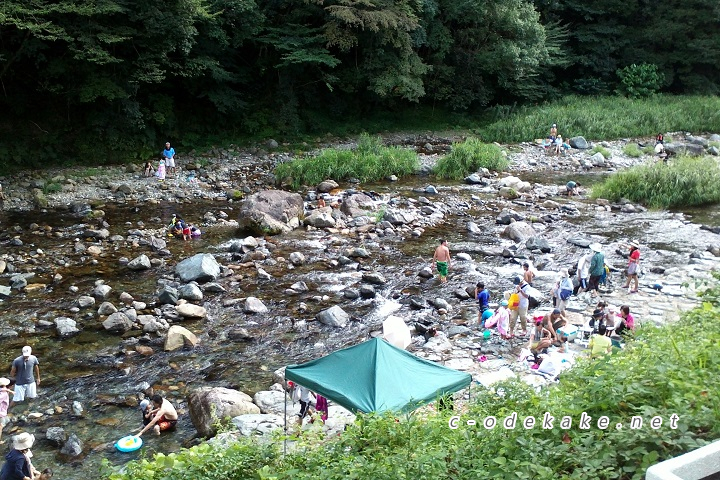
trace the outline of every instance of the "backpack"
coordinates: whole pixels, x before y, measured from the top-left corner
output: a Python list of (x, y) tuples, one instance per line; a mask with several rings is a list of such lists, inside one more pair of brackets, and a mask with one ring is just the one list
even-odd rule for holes
[(569, 299), (572, 294), (573, 290), (571, 289), (560, 289), (558, 293), (559, 298), (563, 301)]
[(511, 310), (515, 310), (519, 308), (520, 298), (518, 293), (514, 293), (510, 295), (508, 302), (508, 308)]

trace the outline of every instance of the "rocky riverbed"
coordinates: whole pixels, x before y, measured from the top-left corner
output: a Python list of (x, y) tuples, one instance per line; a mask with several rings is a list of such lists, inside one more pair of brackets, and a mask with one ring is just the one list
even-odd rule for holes
[[(497, 302), (527, 258), (540, 270), (535, 286), (545, 294), (534, 314), (550, 309), (548, 292), (560, 268), (572, 267), (591, 241), (603, 243), (608, 263), (616, 270), (602, 298), (616, 305), (628, 304), (639, 322), (667, 323), (698, 303), (697, 290), (717, 266), (720, 251), (716, 207), (699, 212), (649, 211), (639, 205), (560, 195), (571, 178), (586, 188), (611, 172), (655, 157), (627, 158), (621, 150), (628, 141), (602, 142), (612, 155), (601, 158), (577, 147), (564, 156), (550, 156), (533, 143), (504, 147), (513, 165), (500, 176), (480, 171), (461, 182), (439, 182), (427, 173), (452, 142), (451, 137), (395, 135), (386, 141), (418, 149), (423, 167), (417, 176), (367, 185), (325, 182), (307, 193), (272, 192), (272, 169), (278, 162), (293, 160), (290, 154), (234, 148), (180, 158), (181, 174), (164, 182), (144, 177), (137, 166), (28, 172), (0, 180), (8, 198), (0, 218), (0, 335), (4, 339), (2, 359), (8, 366), (24, 344), (32, 345), (40, 360), (43, 381), (37, 402), (12, 409), (4, 433), (31, 431), (41, 439), (34, 450), (38, 466), (53, 465), (63, 478), (82, 478), (104, 458), (119, 465), (134, 456), (114, 453), (111, 442), (139, 425), (138, 400), (151, 389), (170, 398), (182, 412), (178, 433), (147, 441), (146, 451), (169, 451), (194, 442), (195, 433), (209, 434), (211, 419), (200, 420), (207, 405), (242, 405), (241, 409), (226, 412), (246, 435), (270, 430), (282, 420), (281, 366), (315, 358), (381, 333), (382, 323), (390, 314), (402, 317), (408, 325), (434, 324), (440, 332), (433, 338), (415, 335), (410, 350), (424, 357), (470, 373), (483, 385), (517, 374), (538, 387), (547, 382), (515, 359), (522, 341), (485, 340), (474, 324), (478, 313), (470, 292), (477, 281), (484, 280)], [(630, 295), (620, 288), (628, 241), (640, 242), (644, 272), (639, 293)], [(441, 285), (431, 276), (430, 258), (439, 238), (449, 239), (453, 262), (448, 284)], [(174, 212), (204, 230), (200, 239), (187, 242), (166, 236), (166, 226)], [(676, 136), (676, 148), (713, 154), (709, 136)], [(577, 322), (593, 309), (595, 300), (581, 296), (571, 298), (569, 309)], [(351, 416), (333, 408), (331, 428), (340, 429)], [(256, 215), (263, 202), (280, 208), (281, 214)], [(328, 206), (319, 209), (315, 198), (324, 192)], [(275, 236), (256, 233), (276, 228), (287, 233)]]

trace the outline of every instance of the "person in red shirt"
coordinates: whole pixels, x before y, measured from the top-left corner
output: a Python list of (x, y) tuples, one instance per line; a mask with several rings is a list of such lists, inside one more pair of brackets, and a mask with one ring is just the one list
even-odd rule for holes
[[(638, 275), (640, 256), (639, 245), (635, 242), (630, 242), (630, 253), (628, 261), (627, 274), (627, 281), (623, 288), (629, 288), (629, 293), (637, 293), (639, 284)], [(631, 282), (634, 283), (634, 287), (630, 290), (630, 286)]]

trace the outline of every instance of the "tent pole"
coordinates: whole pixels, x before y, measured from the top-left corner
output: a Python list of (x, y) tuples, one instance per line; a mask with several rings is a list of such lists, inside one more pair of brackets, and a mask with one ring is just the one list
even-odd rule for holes
[(287, 393), (283, 387), (284, 399), (284, 432), (283, 447), (284, 457), (287, 453)]

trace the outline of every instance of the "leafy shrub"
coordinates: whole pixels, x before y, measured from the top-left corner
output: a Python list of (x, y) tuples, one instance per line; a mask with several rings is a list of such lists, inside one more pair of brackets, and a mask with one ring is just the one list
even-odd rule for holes
[(600, 153), (608, 160), (611, 156), (611, 152), (606, 148), (600, 145), (596, 145), (591, 149), (590, 153), (592, 154), (596, 153)]
[(637, 158), (641, 157), (643, 154), (643, 152), (640, 148), (636, 143), (630, 143), (632, 144), (628, 144), (623, 147), (623, 151), (626, 155), (630, 157)]
[(720, 202), (720, 171), (715, 160), (709, 157), (701, 158), (684, 157), (676, 160), (670, 164), (660, 163), (641, 165), (614, 174), (601, 184), (594, 187), (592, 191), (592, 198), (606, 198), (614, 202), (621, 198), (658, 208), (672, 208), (712, 204)]
[(419, 167), (419, 159), (414, 151), (402, 148), (383, 146), (381, 138), (362, 134), (360, 138), (357, 147), (353, 150), (331, 148), (323, 150), (318, 156), (283, 163), (277, 166), (274, 173), (277, 179), (284, 181), (290, 178), (293, 188), (298, 189), (303, 185), (315, 185), (326, 179), (332, 179), (340, 181), (354, 177), (364, 182), (378, 181), (391, 175), (401, 176), (414, 173)]
[(642, 153), (646, 154), (647, 155), (652, 155), (655, 153), (653, 145), (647, 145), (641, 149)]
[(61, 191), (62, 191), (62, 186), (60, 183), (56, 182), (48, 182), (43, 186), (42, 190), (44, 194), (48, 194), (57, 193)]
[(617, 70), (616, 73), (620, 79), (620, 85), (619, 92), (629, 97), (636, 98), (649, 96), (657, 92), (660, 88), (664, 80), (664, 75), (658, 69), (658, 65), (643, 63), (639, 65), (633, 64)]
[(476, 138), (470, 138), (464, 142), (454, 144), (450, 153), (439, 160), (434, 171), (439, 178), (454, 179), (461, 179), (468, 174), (476, 171), (481, 168), (486, 168), (492, 171), (500, 171), (508, 167), (509, 162), (501, 150), (497, 145), (484, 143)]

